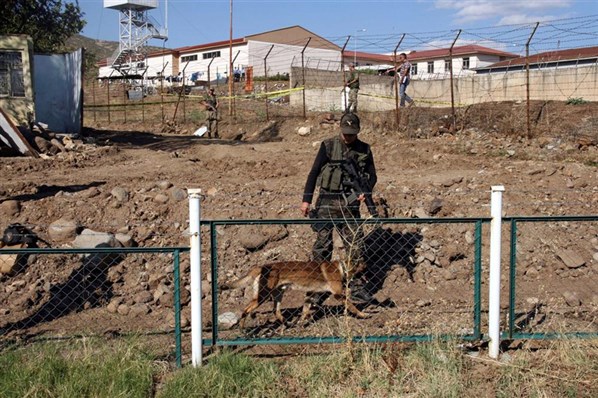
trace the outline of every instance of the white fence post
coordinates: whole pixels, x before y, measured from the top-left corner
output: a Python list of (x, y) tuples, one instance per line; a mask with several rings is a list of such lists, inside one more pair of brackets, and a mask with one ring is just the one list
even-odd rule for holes
[(191, 333), (192, 355), (192, 364), (194, 367), (201, 366), (202, 362), (202, 321), (201, 298), (201, 252), (200, 229), (200, 219), (201, 215), (200, 208), (200, 203), (201, 189), (188, 189), (189, 201), (190, 259), (191, 300)]
[(501, 263), (501, 237), (502, 215), (502, 194), (504, 191), (504, 186), (492, 186), (491, 203), (491, 214), (490, 243), (489, 287), (489, 324), (488, 328), (489, 342), (489, 356), (495, 359), (499, 357), (500, 337), (500, 313)]

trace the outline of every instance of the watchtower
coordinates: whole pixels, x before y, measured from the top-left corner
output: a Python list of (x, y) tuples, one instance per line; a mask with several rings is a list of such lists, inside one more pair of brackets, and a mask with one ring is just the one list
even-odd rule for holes
[(159, 24), (149, 15), (149, 11), (158, 8), (158, 0), (104, 0), (104, 8), (113, 9), (119, 11), (120, 15), (119, 22), (119, 47), (109, 60), (109, 64), (123, 75), (140, 75), (145, 68), (145, 63), (146, 53), (143, 48), (149, 39), (157, 39), (168, 40), (167, 28), (160, 28)]

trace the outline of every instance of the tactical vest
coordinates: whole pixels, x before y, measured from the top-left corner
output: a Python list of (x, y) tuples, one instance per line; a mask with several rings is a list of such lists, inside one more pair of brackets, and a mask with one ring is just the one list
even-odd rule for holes
[(329, 192), (342, 192), (346, 186), (346, 182), (350, 182), (350, 177), (344, 170), (342, 166), (346, 159), (352, 158), (356, 160), (359, 169), (359, 173), (365, 173), (366, 162), (369, 155), (369, 145), (366, 153), (362, 153), (352, 150), (348, 150), (347, 146), (342, 143), (340, 137), (335, 137), (334, 139), (324, 141), (324, 143), (329, 162), (323, 166), (317, 180), (317, 185), (322, 189)]

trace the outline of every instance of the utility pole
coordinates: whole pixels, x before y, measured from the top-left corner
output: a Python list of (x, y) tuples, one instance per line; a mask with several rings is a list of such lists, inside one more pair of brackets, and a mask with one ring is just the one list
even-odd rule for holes
[(229, 104), (229, 116), (233, 115), (232, 103), (233, 91), (233, 78), (234, 80), (233, 71), (232, 46), (233, 36), (233, 0), (230, 0), (230, 24), (229, 47), (229, 59), (228, 82)]

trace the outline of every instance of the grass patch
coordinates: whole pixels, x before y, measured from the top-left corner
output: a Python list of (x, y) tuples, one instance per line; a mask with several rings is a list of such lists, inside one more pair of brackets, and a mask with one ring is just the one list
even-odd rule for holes
[(152, 394), (152, 360), (139, 349), (137, 345), (123, 342), (116, 347), (98, 346), (86, 340), (69, 343), (68, 349), (64, 343), (42, 343), (17, 349), (5, 350), (0, 357), (0, 397), (114, 397), (118, 396), (135, 397), (146, 397)]
[(205, 366), (197, 368), (187, 367), (176, 373), (171, 379), (167, 380), (158, 397), (208, 397), (212, 398), (245, 397), (285, 397), (284, 391), (277, 387), (277, 368), (274, 363), (252, 358), (242, 354), (235, 354), (226, 352), (212, 358)]

